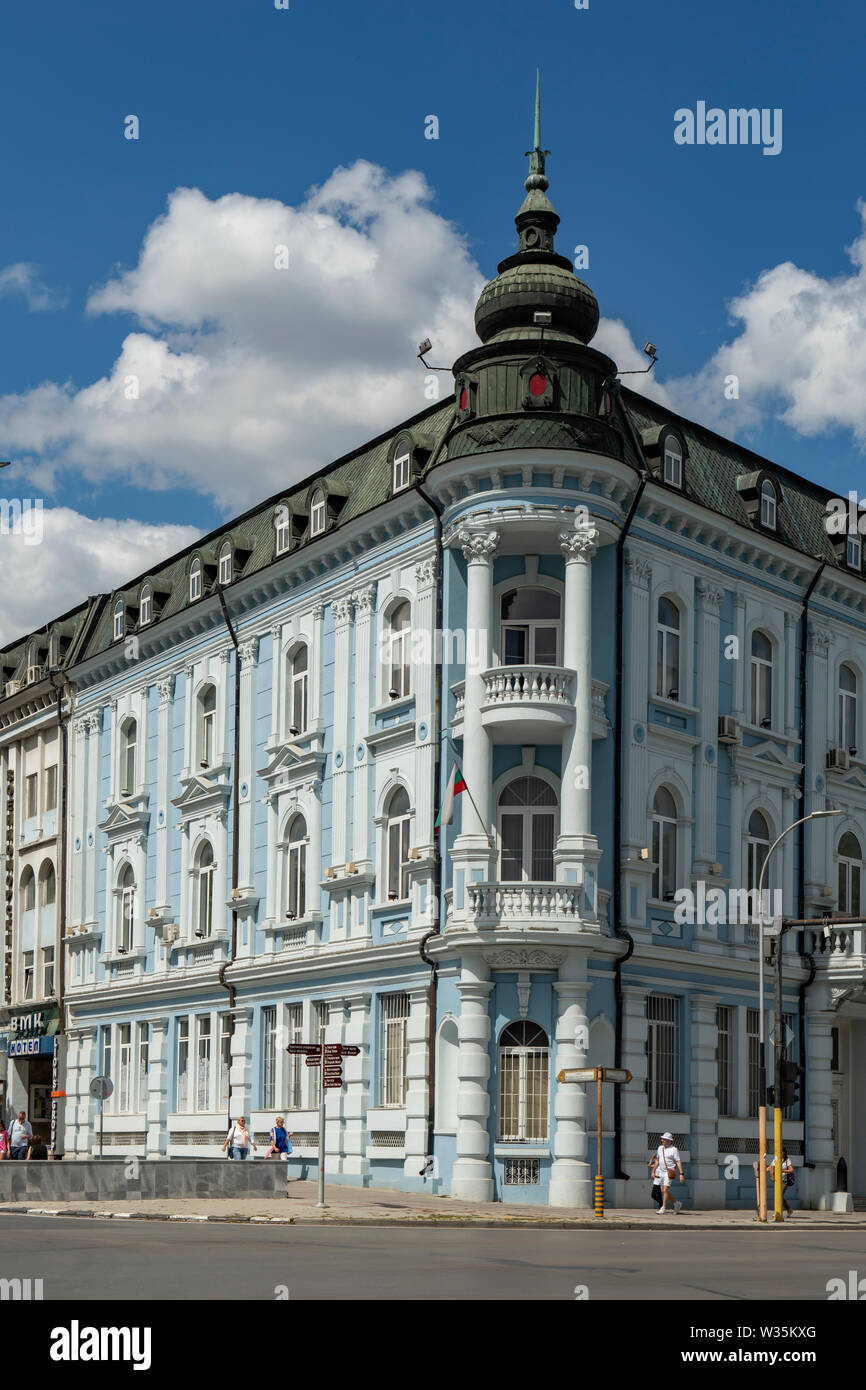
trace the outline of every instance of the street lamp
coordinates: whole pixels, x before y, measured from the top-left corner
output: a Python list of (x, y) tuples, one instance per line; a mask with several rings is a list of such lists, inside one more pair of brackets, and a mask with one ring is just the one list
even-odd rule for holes
[[(764, 986), (764, 921), (762, 891), (764, 878), (770, 858), (779, 844), (792, 830), (812, 819), (833, 817), (844, 813), (840, 810), (817, 810), (791, 824), (777, 838), (769, 848), (759, 876), (757, 902), (759, 963), (759, 1168), (758, 1173), (759, 1221), (767, 1222), (766, 1186), (766, 1073)], [(778, 1105), (780, 1095), (774, 1094), (774, 1102), (776, 1135), (775, 1205), (778, 1210), (777, 1219), (781, 1219), (781, 1205), (779, 1199), (781, 1192), (781, 1112)], [(780, 928), (777, 949), (781, 957), (782, 933)], [(776, 1090), (778, 1090), (778, 1077), (776, 1077)]]

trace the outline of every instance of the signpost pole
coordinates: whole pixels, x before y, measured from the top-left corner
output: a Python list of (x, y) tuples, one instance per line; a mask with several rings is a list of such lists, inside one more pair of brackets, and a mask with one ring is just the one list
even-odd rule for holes
[(602, 1143), (603, 1089), (604, 1071), (603, 1067), (596, 1067), (597, 1095), (597, 1169), (595, 1183), (595, 1194), (594, 1213), (596, 1217), (604, 1217), (604, 1185), (602, 1161)]
[(100, 1097), (100, 1122), (99, 1145), (99, 1156), (101, 1160), (103, 1156), (103, 1131), (104, 1109), (104, 1098)]
[(325, 1102), (325, 1044), (322, 1040), (320, 1047), (320, 1093), (319, 1116), (318, 1182), (317, 1208), (326, 1208), (325, 1195), (325, 1125), (326, 1121)]

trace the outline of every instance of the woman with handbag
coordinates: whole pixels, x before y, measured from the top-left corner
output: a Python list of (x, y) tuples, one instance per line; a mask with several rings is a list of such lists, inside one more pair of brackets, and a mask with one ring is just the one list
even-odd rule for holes
[(657, 1214), (663, 1214), (671, 1210), (676, 1214), (681, 1210), (681, 1203), (672, 1197), (670, 1187), (679, 1169), (680, 1184), (684, 1182), (682, 1163), (678, 1149), (673, 1143), (673, 1135), (666, 1131), (661, 1137), (661, 1142), (657, 1151), (658, 1168), (662, 1183), (662, 1203)]
[(244, 1116), (240, 1116), (232, 1126), (227, 1135), (222, 1147), (224, 1152), (228, 1150), (231, 1159), (248, 1159), (250, 1155), (250, 1147), (254, 1150), (257, 1148), (247, 1127)]
[(265, 1158), (277, 1157), (287, 1159), (292, 1151), (291, 1136), (285, 1129), (285, 1119), (281, 1116), (277, 1116), (270, 1132), (271, 1145)]

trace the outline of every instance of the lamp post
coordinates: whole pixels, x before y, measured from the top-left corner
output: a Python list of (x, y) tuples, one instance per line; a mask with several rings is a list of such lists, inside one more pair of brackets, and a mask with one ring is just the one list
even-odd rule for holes
[[(759, 1166), (758, 1173), (759, 1221), (767, 1222), (766, 1182), (766, 1073), (764, 983), (764, 920), (762, 895), (764, 878), (770, 858), (781, 841), (794, 829), (812, 819), (833, 817), (842, 814), (842, 810), (817, 810), (791, 824), (777, 838), (769, 848), (759, 876), (757, 903), (759, 964)], [(779, 1070), (778, 1065), (775, 1069), (776, 1088), (774, 1093), (775, 1131), (775, 1153), (776, 1159), (774, 1204), (779, 1213), (776, 1219), (781, 1219), (781, 1110), (778, 1105)], [(776, 1047), (781, 1043), (779, 1032), (781, 1019), (776, 1024)], [(777, 949), (781, 957), (782, 933), (780, 929)], [(781, 977), (781, 966), (779, 961), (779, 974)]]

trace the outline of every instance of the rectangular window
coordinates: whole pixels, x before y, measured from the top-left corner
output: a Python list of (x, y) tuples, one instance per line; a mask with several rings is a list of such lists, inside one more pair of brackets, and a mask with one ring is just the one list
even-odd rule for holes
[[(288, 1100), (288, 1110), (302, 1109), (302, 1074), (306, 1069), (303, 1055), (289, 1055)], [(288, 1043), (293, 1044), (304, 1042), (303, 1031), (302, 1006), (298, 1003), (287, 1007), (287, 1023)]]
[(196, 1017), (197, 1033), (196, 1103), (195, 1109), (201, 1112), (210, 1110), (211, 1078), (211, 1015), (200, 1015)]
[(132, 1059), (131, 1024), (121, 1024), (118, 1029), (118, 1082), (116, 1102), (116, 1107), (119, 1112), (126, 1113), (130, 1111), (131, 1103)]
[(276, 1049), (277, 1015), (276, 1007), (270, 1006), (262, 1009), (262, 1079), (261, 1083), (262, 1109), (273, 1110), (276, 1104)]
[(101, 1074), (106, 1077), (112, 1078), (112, 1037), (110, 1025), (103, 1025), (101, 1029)]
[(673, 899), (676, 891), (676, 845), (677, 827), (675, 822), (657, 817), (653, 822), (653, 834), (652, 857), (657, 867), (653, 872), (651, 893), (654, 898), (669, 901)]
[(393, 489), (395, 492), (405, 488), (409, 485), (410, 458), (410, 454), (408, 453), (394, 459), (394, 482)]
[(38, 813), (38, 774), (31, 774), (26, 777), (25, 782), (25, 819), (32, 819), (36, 817)]
[(393, 900), (403, 900), (409, 897), (408, 857), (410, 826), (410, 820), (408, 816), (391, 823), (388, 828), (388, 897)]
[(136, 1087), (135, 1108), (138, 1113), (147, 1113), (148, 1087), (147, 1077), (149, 1061), (150, 1023), (144, 1022), (137, 1025), (137, 1053), (135, 1066), (136, 1076)]
[(677, 448), (666, 447), (664, 454), (664, 481), (668, 484), (678, 488), (682, 487), (682, 456)]
[(854, 535), (848, 534), (846, 541), (846, 561), (849, 567), (859, 571), (861, 567), (861, 540), (859, 535)]
[(177, 1094), (176, 1107), (178, 1112), (185, 1112), (189, 1110), (189, 1022), (188, 1018), (182, 1018), (178, 1020), (177, 1045)]
[(379, 1002), (380, 1029), (379, 1034), (379, 1105), (387, 1107), (402, 1107), (405, 1103), (406, 1088), (407, 1034), (407, 1025), (409, 1014), (409, 996), (405, 992), (382, 995)]
[(288, 551), (290, 540), (289, 514), (286, 507), (280, 506), (276, 509), (275, 518), (276, 554), (280, 555)]
[(680, 999), (674, 996), (648, 995), (647, 1002), (648, 1036), (647, 1043), (648, 1066), (647, 1083), (648, 1105), (650, 1109), (666, 1112), (679, 1111)]
[(757, 1117), (760, 1103), (760, 1078), (761, 1066), (759, 1036), (759, 1010), (749, 1007), (746, 1012), (746, 1019), (748, 1086), (748, 1116), (752, 1118)]
[(55, 947), (45, 947), (42, 952), (42, 967), (43, 979), (42, 998), (51, 998), (54, 994), (55, 961), (54, 961)]
[(219, 1093), (218, 1105), (220, 1110), (225, 1110), (229, 1107), (230, 1085), (232, 1022), (230, 1014), (222, 1012), (219, 1016), (220, 1034), (220, 1060)]
[(23, 952), (23, 999), (28, 1000), (34, 998), (35, 984), (34, 955), (33, 951)]
[(734, 1050), (735, 1010), (731, 1007), (718, 1007), (716, 1011), (717, 1041), (717, 1088), (718, 1110), (720, 1116), (732, 1116), (736, 1113), (735, 1090), (735, 1054)]
[(44, 811), (54, 811), (57, 806), (57, 765), (55, 764), (45, 768), (45, 798)]

